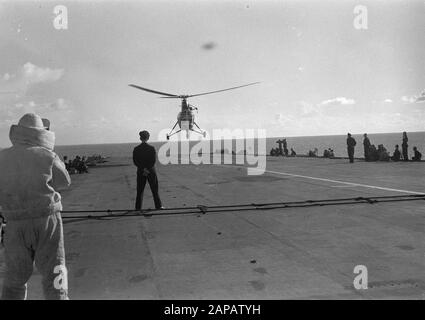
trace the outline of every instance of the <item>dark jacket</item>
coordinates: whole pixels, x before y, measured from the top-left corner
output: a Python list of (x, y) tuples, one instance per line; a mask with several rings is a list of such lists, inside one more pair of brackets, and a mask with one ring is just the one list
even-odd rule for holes
[(368, 137), (366, 137), (365, 139), (364, 137), (363, 143), (365, 150), (368, 150), (371, 145), (370, 141)]
[(152, 169), (154, 167), (156, 160), (156, 151), (154, 147), (146, 143), (142, 143), (133, 149), (133, 162), (138, 168), (138, 170), (143, 170), (144, 168), (148, 169)]
[(352, 137), (348, 137), (347, 140), (347, 147), (350, 148), (354, 148), (354, 147), (356, 144), (356, 142), (354, 138)]
[(404, 139), (403, 137), (402, 144), (402, 148), (407, 148), (408, 146), (408, 139), (406, 136)]

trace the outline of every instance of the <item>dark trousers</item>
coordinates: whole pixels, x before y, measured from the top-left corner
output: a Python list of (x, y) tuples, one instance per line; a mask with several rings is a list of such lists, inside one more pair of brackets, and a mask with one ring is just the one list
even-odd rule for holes
[(348, 156), (351, 164), (352, 163), (354, 162), (354, 147), (347, 147)]
[(136, 210), (141, 210), (143, 201), (143, 195), (146, 183), (148, 181), (153, 196), (156, 209), (159, 209), (162, 205), (159, 195), (158, 190), (158, 181), (155, 169), (151, 168), (153, 169), (149, 169), (149, 174), (146, 176), (143, 175), (143, 170), (138, 170), (137, 175), (137, 191), (135, 207)]
[(408, 161), (409, 160), (408, 157), (408, 147), (406, 146), (402, 146), (402, 150), (403, 158), (404, 161)]
[(366, 148), (364, 148), (364, 153), (365, 161), (369, 161), (369, 148), (364, 147)]

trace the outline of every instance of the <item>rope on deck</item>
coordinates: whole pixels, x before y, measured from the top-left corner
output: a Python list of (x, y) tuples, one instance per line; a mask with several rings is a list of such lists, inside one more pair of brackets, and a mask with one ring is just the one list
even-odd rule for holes
[[(225, 205), (211, 206), (199, 205), (192, 207), (175, 207), (160, 209), (147, 209), (142, 211), (131, 209), (115, 209), (93, 210), (64, 210), (60, 212), (63, 214), (74, 214), (72, 215), (63, 215), (61, 219), (97, 219), (119, 217), (131, 217), (140, 216), (144, 217), (177, 215), (198, 214), (233, 212), (242, 211), (267, 210), (293, 208), (304, 208), (320, 206), (344, 205), (355, 204), (371, 204), (393, 202), (412, 201), (425, 200), (425, 194), (416, 194), (414, 195), (401, 195), (387, 196), (365, 197), (342, 198), (336, 199), (308, 200), (284, 202), (258, 203)], [(74, 215), (80, 213), (106, 213), (108, 214), (82, 215)]]

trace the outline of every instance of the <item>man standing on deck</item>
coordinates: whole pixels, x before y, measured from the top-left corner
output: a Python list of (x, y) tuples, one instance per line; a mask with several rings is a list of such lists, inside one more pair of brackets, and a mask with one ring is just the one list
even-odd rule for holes
[(408, 156), (408, 140), (407, 133), (405, 132), (403, 132), (402, 145), (402, 150), (403, 160), (405, 161), (409, 161)]
[(147, 143), (149, 139), (150, 135), (148, 131), (141, 131), (139, 134), (142, 143), (133, 149), (133, 161), (137, 168), (137, 190), (135, 208), (137, 210), (142, 210), (143, 194), (147, 179), (150, 186), (153, 196), (156, 209), (163, 209), (162, 204), (159, 196), (158, 189), (158, 181), (154, 165), (156, 161), (156, 153), (155, 148)]
[(53, 151), (55, 139), (54, 133), (48, 130), (39, 116), (35, 114), (29, 113), (20, 118), (18, 125), (11, 125), (9, 136), (13, 146), (0, 152), (0, 204), (4, 218), (8, 221), (4, 235), (4, 245), (6, 264), (6, 271), (2, 291), (2, 300), (22, 300), (27, 298), (27, 283), (33, 272), (34, 262), (42, 277), (43, 292), (46, 299), (68, 300), (67, 273), (65, 265), (65, 258), (62, 219), (60, 213), (62, 209), (61, 196), (56, 190), (70, 186), (70, 178), (64, 164)]
[(356, 142), (354, 138), (352, 137), (350, 133), (348, 133), (347, 138), (347, 150), (350, 163), (353, 163), (354, 161), (354, 153)]
[(370, 159), (369, 153), (371, 144), (369, 139), (366, 133), (364, 135), (363, 145), (364, 147), (364, 153), (365, 161), (369, 161)]

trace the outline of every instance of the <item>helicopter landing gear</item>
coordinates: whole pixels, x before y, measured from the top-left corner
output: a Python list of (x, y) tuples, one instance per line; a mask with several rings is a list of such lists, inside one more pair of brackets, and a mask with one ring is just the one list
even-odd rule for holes
[(195, 126), (199, 129), (199, 131), (191, 129), (193, 130), (191, 131), (197, 132), (195, 133), (201, 134), (205, 139), (206, 135), (206, 131), (204, 131), (200, 128), (196, 122), (193, 122)]
[(169, 140), (171, 136), (172, 136), (180, 132), (182, 130), (177, 130), (179, 131), (172, 132), (174, 133), (166, 134), (166, 139)]
[(180, 129), (177, 131), (173, 132), (173, 131), (177, 125), (178, 123), (177, 121), (171, 130), (169, 134), (166, 134), (166, 138), (168, 141), (170, 137), (175, 134), (180, 132), (182, 130)]

